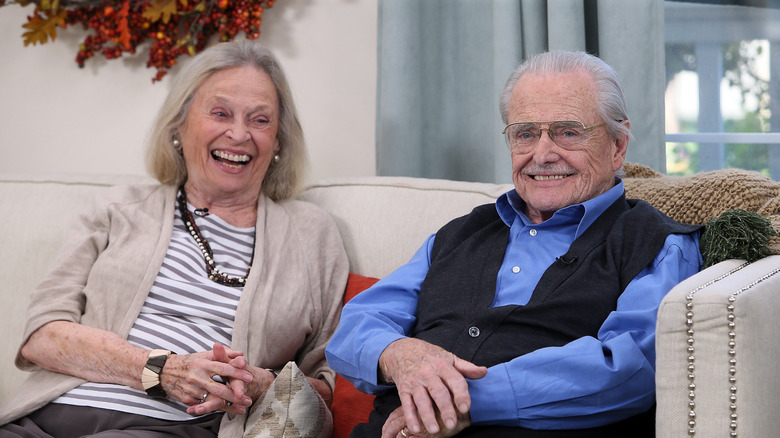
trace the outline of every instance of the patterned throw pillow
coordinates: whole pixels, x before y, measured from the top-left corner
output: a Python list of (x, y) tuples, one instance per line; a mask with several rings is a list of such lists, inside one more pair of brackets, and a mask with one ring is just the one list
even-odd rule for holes
[(331, 414), (323, 400), (294, 362), (289, 362), (278, 375), (262, 399), (258, 401), (248, 416), (245, 429), (244, 438), (328, 438), (331, 434), (333, 423)]

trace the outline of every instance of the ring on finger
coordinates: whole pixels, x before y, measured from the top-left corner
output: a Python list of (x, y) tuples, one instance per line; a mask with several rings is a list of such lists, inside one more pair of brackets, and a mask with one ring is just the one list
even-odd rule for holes
[(208, 392), (205, 392), (202, 396), (198, 401), (201, 404), (205, 402), (208, 395)]
[(401, 430), (401, 434), (404, 438), (408, 438), (410, 436), (408, 436), (406, 431), (406, 427), (405, 427)]

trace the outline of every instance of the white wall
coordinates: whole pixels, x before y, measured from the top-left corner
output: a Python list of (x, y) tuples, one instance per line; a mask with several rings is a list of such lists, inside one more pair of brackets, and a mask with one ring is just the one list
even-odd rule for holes
[[(86, 34), (79, 26), (60, 31), (55, 43), (24, 47), (21, 26), (34, 8), (10, 5), (0, 8), (0, 166), (0, 172), (32, 174), (51, 173), (146, 174), (143, 161), (144, 142), (153, 118), (167, 91), (175, 69), (163, 81), (152, 84), (151, 79), (156, 70), (145, 67), (146, 53), (142, 51), (134, 57), (107, 61), (100, 56), (88, 60), (84, 69), (79, 69), (74, 60), (80, 43)], [(337, 176), (375, 176), (375, 106), (376, 96), (377, 0), (283, 0), (264, 12), (260, 41), (274, 51), (288, 74), (304, 128), (310, 155), (312, 180)]]

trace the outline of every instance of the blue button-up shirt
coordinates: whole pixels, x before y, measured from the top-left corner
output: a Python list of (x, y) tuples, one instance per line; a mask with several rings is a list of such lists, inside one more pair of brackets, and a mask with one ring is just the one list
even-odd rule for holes
[[(597, 337), (583, 337), (563, 346), (543, 348), (489, 368), (486, 378), (468, 381), (472, 405), (470, 415), (473, 424), (502, 424), (537, 429), (566, 429), (594, 427), (618, 421), (645, 411), (653, 405), (655, 390), (655, 329), (657, 310), (663, 296), (675, 285), (699, 270), (701, 257), (698, 247), (698, 233), (688, 235), (669, 235), (655, 260), (631, 281), (618, 300), (617, 308), (603, 323)], [(377, 373), (379, 356), (390, 343), (406, 336), (414, 326), (419, 290), (430, 266), (430, 256), (435, 235), (431, 235), (408, 262), (350, 301), (344, 308), (339, 327), (327, 348), (326, 353), (330, 366), (365, 392), (378, 393), (390, 387), (379, 383)], [(557, 210), (551, 218), (539, 224), (533, 224), (523, 212), (524, 202), (513, 189), (496, 200), (499, 217), (510, 227), (509, 243), (499, 272), (493, 306), (526, 305), (546, 269), (615, 201), (625, 192), (620, 180), (612, 189), (593, 199)]]

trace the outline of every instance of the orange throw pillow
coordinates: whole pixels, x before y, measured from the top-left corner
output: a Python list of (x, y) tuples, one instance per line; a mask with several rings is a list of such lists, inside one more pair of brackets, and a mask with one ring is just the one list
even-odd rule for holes
[[(333, 417), (333, 438), (347, 438), (355, 426), (360, 423), (364, 423), (368, 421), (369, 414), (373, 409), (374, 396), (356, 390), (352, 383), (337, 374), (335, 385), (331, 410)], [(376, 283), (379, 279), (350, 273), (344, 297), (344, 305), (359, 293)]]

